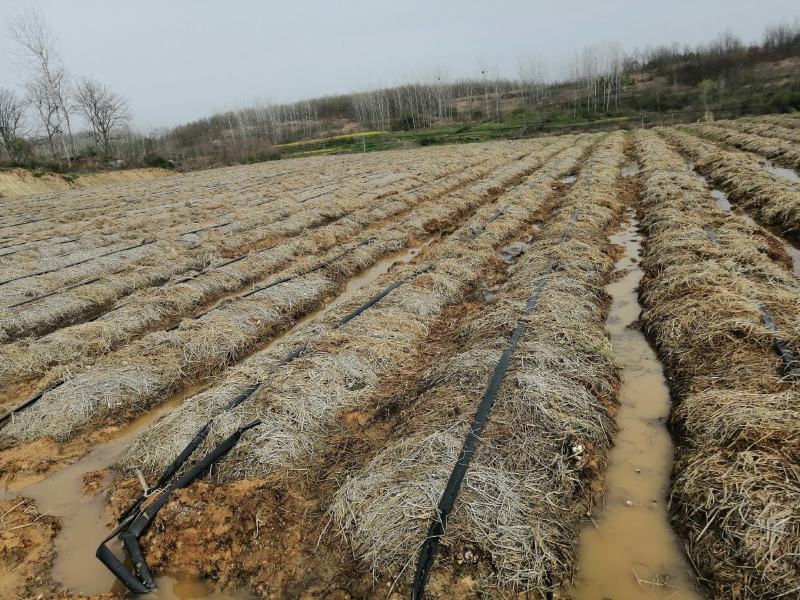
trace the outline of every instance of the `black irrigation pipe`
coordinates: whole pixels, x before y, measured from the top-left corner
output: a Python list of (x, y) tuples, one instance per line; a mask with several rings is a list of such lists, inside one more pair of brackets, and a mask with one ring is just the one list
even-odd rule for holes
[[(787, 342), (778, 336), (778, 328), (771, 315), (763, 303), (757, 301), (756, 306), (761, 316), (763, 324), (770, 330), (774, 337), (773, 342), (773, 348), (776, 353), (782, 360), (785, 372), (794, 378), (800, 378), (800, 362), (794, 355)], [(704, 230), (711, 241), (717, 245), (720, 245), (720, 241), (711, 229), (704, 226)]]
[(79, 261), (58, 267), (24, 275), (19, 276), (0, 282), (0, 285), (4, 285), (16, 281), (46, 274), (77, 266), (88, 262), (115, 254), (131, 250), (156, 243), (155, 241), (151, 242), (142, 242), (138, 244), (102, 254)]
[(270, 247), (265, 249), (259, 250), (253, 253), (246, 253), (234, 258), (228, 259), (218, 264), (209, 266), (190, 276), (182, 278), (172, 285), (176, 285), (188, 282), (212, 271), (218, 269), (234, 264), (254, 255), (271, 249)]
[[(156, 491), (140, 504), (141, 510), (131, 511), (112, 533), (103, 540), (96, 551), (96, 557), (119, 579), (134, 593), (147, 593), (157, 587), (154, 579), (146, 563), (139, 539), (155, 518), (160, 510), (168, 502), (175, 491), (187, 487), (205, 471), (234, 448), (243, 434), (247, 431), (259, 425), (262, 421), (256, 420), (240, 428), (200, 459), (173, 483), (165, 488)], [(134, 565), (135, 575), (113, 553), (106, 544), (118, 535), (121, 539), (126, 553)], [(181, 455), (183, 462), (174, 469), (173, 474), (186, 462), (199, 444), (192, 447), (188, 446)]]
[(337, 327), (340, 327), (352, 320), (374, 305), (391, 292), (412, 279), (430, 270), (433, 265), (429, 265), (414, 272), (408, 277), (395, 282), (376, 295), (367, 302), (342, 318), (337, 324)]
[(30, 398), (16, 406), (0, 417), (0, 424), (4, 423), (8, 419), (12, 417), (12, 415), (16, 414), (38, 401), (44, 394), (58, 387), (63, 384), (63, 381), (42, 390), (34, 395)]
[[(255, 421), (239, 429), (223, 441), (192, 467), (172, 485), (167, 485), (207, 437), (210, 432), (216, 417), (212, 417), (194, 436), (184, 448), (162, 473), (154, 487), (146, 489), (120, 517), (118, 525), (100, 544), (95, 555), (133, 593), (147, 593), (156, 587), (155, 581), (146, 563), (143, 552), (138, 540), (153, 520), (158, 512), (167, 502), (174, 491), (188, 486), (217, 460), (229, 452), (236, 444), (244, 432), (259, 425), (261, 421)], [(334, 327), (339, 328), (359, 315), (402, 284), (429, 270), (432, 266), (427, 266), (392, 284), (338, 322)], [(118, 535), (121, 539), (126, 553), (134, 565), (135, 575), (113, 553), (106, 544)], [(263, 381), (249, 385), (226, 405), (222, 412), (229, 411), (254, 394), (263, 385)], [(270, 373), (304, 355), (308, 347), (307, 343), (295, 348), (275, 365)]]
[[(104, 275), (66, 286), (58, 290), (52, 291), (11, 305), (7, 308), (14, 308), (38, 301), (45, 298), (60, 294), (64, 292), (97, 282), (106, 277), (108, 277)], [(111, 273), (108, 276), (120, 274), (128, 269), (122, 268)]]
[[(54, 243), (59, 245), (62, 244), (74, 242), (79, 241), (80, 238), (76, 238), (70, 238), (69, 239), (58, 242), (54, 242)], [(47, 239), (51, 239), (53, 238), (49, 238)]]
[(324, 196), (331, 193), (334, 190), (329, 190), (307, 198), (301, 199), (296, 202), (300, 203), (304, 203), (311, 200)]
[(43, 218), (35, 219), (9, 224), (0, 225), (0, 228), (10, 228), (24, 225), (31, 224), (47, 220), (50, 218), (48, 216)]
[[(46, 242), (60, 236), (49, 236), (51, 237), (41, 238), (34, 240), (29, 240), (15, 244), (12, 244), (4, 246), (0, 246), (0, 250), (4, 250), (21, 246), (37, 244), (40, 242)], [(20, 248), (20, 249), (5, 253), (0, 254), (0, 258), (13, 255), (27, 250), (30, 248)], [(71, 238), (69, 239), (57, 242), (51, 242), (51, 245), (59, 245), (79, 241), (80, 238)]]
[[(313, 273), (329, 266), (338, 260), (360, 247), (375, 241), (376, 238), (370, 237), (341, 252), (335, 256), (325, 261), (319, 263), (313, 267), (286, 277), (271, 282), (265, 285), (235, 296), (235, 300), (242, 299), (284, 283), (288, 282), (303, 276)], [(194, 315), (191, 319), (196, 320), (219, 308), (221, 304), (219, 302), (210, 308)], [(171, 331), (180, 328), (180, 322), (166, 330)]]
[(510, 203), (500, 209), (485, 222), (487, 223), (491, 223), (493, 222), (502, 216), (513, 204)]
[(787, 342), (778, 336), (778, 328), (772, 317), (764, 304), (759, 302), (757, 306), (762, 318), (764, 325), (774, 334), (773, 347), (775, 351), (781, 359), (783, 363), (785, 371), (794, 378), (800, 377), (800, 363), (794, 355)]
[(94, 322), (103, 317), (116, 311), (121, 309), (127, 305), (125, 302), (107, 311), (101, 313), (87, 320), (87, 322)]
[(257, 288), (255, 288), (239, 296), (239, 298), (245, 298), (275, 286), (318, 271), (331, 265), (335, 262), (358, 248), (373, 242), (378, 238), (370, 237), (360, 242), (341, 252), (335, 256), (325, 261), (319, 263), (313, 267)]
[[(554, 255), (549, 260), (529, 298), (496, 367), (492, 378), (480, 402), (455, 465), (450, 475), (419, 553), (411, 591), (411, 600), (423, 600), (424, 592), (438, 549), (440, 541), (446, 532), (447, 520), (453, 509), (462, 484), (475, 453), (487, 420), (516, 348), (526, 328), (527, 318), (536, 308), (549, 275), (556, 269), (557, 261)], [(568, 239), (579, 214), (577, 209), (573, 214), (561, 238), (561, 244)]]
[(179, 234), (179, 237), (195, 234), (203, 231), (210, 230), (230, 225), (234, 221), (229, 221), (223, 223), (210, 226), (204, 227), (190, 231)]

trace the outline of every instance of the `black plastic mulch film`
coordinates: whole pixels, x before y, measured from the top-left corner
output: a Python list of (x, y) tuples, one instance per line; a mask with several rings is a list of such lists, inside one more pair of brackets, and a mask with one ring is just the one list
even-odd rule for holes
[[(514, 329), (507, 345), (497, 364), (491, 380), (483, 395), (466, 436), (462, 449), (449, 478), (419, 553), (411, 593), (412, 600), (423, 600), (426, 584), (432, 568), (439, 545), (440, 540), (446, 532), (447, 520), (454, 507), (456, 499), (472, 459), (476, 451), (480, 438), (517, 345), (525, 330), (528, 316), (536, 309), (542, 292), (550, 274), (556, 269), (558, 263), (554, 255), (549, 260), (532, 291)], [(574, 225), (579, 217), (579, 211), (575, 210), (560, 240), (561, 244), (569, 239)]]
[[(234, 448), (243, 433), (259, 425), (261, 421), (254, 421), (239, 429), (223, 441), (192, 466), (172, 484), (168, 484), (211, 432), (213, 418), (205, 424), (160, 476), (155, 486), (146, 491), (121, 515), (117, 527), (100, 543), (95, 556), (132, 592), (144, 594), (155, 589), (156, 583), (147, 566), (142, 549), (138, 540), (174, 492), (189, 485), (214, 463)], [(428, 265), (393, 283), (338, 321), (334, 327), (341, 327), (374, 305), (394, 290), (433, 268)], [(132, 573), (106, 544), (119, 535), (124, 549), (134, 568)], [(259, 381), (248, 386), (227, 404), (223, 412), (230, 410), (251, 396), (262, 386)], [(302, 356), (307, 348), (307, 344), (301, 344), (282, 359), (272, 368), (272, 372)], [(369, 239), (341, 253), (338, 258), (373, 239)], [(312, 270), (320, 269), (323, 265)]]

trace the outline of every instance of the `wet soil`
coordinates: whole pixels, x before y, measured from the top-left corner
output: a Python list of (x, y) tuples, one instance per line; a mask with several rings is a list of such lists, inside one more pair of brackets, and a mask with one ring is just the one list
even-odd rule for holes
[[(54, 581), (70, 590), (86, 594), (98, 594), (111, 591), (119, 593), (125, 591), (115, 579), (93, 556), (97, 545), (112, 527), (106, 508), (106, 494), (112, 479), (110, 467), (115, 464), (131, 441), (158, 418), (171, 410), (186, 398), (200, 392), (206, 386), (195, 386), (172, 398), (125, 427), (108, 428), (66, 444), (44, 439), (10, 449), (0, 455), (0, 466), (7, 465), (5, 486), (12, 490), (21, 490), (35, 501), (37, 507), (48, 514), (58, 516), (59, 532), (51, 542), (53, 553), (50, 575)], [(248, 570), (249, 564), (230, 565), (231, 573), (209, 573), (197, 566), (201, 560), (218, 567), (223, 561), (211, 551), (219, 542), (220, 527), (214, 527), (208, 534), (215, 544), (204, 538), (195, 555), (168, 551), (163, 541), (161, 556), (155, 547), (154, 566), (164, 563), (168, 554), (179, 558), (163, 566), (165, 572), (182, 573), (178, 576), (165, 575), (157, 579), (160, 598), (179, 600), (186, 598), (244, 598), (243, 592), (220, 594), (204, 584), (199, 578), (212, 577), (223, 587), (236, 579), (235, 568)], [(400, 263), (406, 263), (426, 252), (436, 238), (431, 238), (406, 250), (388, 256), (360, 275), (348, 280), (341, 293), (325, 306), (311, 313), (295, 324), (291, 331), (316, 318), (332, 307), (350, 299), (364, 286), (371, 283)], [(224, 551), (230, 556), (241, 551), (251, 557), (250, 549), (234, 547), (229, 544)], [(138, 482), (133, 482), (132, 498), (141, 491)], [(287, 334), (287, 332), (263, 345), (265, 349)], [(164, 510), (166, 517), (168, 523), (175, 523), (168, 510)], [(227, 491), (235, 495), (240, 488), (235, 486)], [(237, 499), (233, 506), (246, 506)], [(111, 546), (121, 556), (121, 547)], [(186, 545), (183, 537), (177, 546)], [(246, 488), (253, 482), (244, 482)]]
[(670, 525), (667, 504), (673, 458), (672, 440), (665, 424), (670, 408), (670, 397), (662, 367), (655, 353), (636, 326), (641, 309), (636, 290), (643, 274), (639, 266), (640, 237), (634, 216), (630, 214), (622, 230), (610, 239), (625, 250), (616, 266), (618, 275), (606, 288), (613, 300), (606, 322), (616, 357), (622, 368), (622, 384), (619, 395), (620, 406), (617, 415), (619, 430), (611, 455), (605, 483), (605, 492), (598, 509), (582, 532), (579, 544), (578, 577), (570, 596), (575, 600), (595, 600), (607, 598), (617, 600), (700, 600), (682, 545)]

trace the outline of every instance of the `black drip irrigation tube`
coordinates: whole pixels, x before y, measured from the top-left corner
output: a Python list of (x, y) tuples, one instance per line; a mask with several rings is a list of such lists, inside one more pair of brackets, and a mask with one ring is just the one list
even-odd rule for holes
[(472, 230), (468, 237), (468, 241), (472, 241), (480, 235), (485, 232), (487, 225), (495, 221), (505, 214), (514, 204), (510, 203), (496, 211), (492, 216), (485, 220), (485, 222), (480, 224), (480, 228)]
[[(150, 494), (132, 510), (128, 511), (115, 529), (101, 543), (96, 552), (96, 557), (119, 579), (134, 593), (147, 593), (157, 587), (154, 579), (146, 563), (139, 539), (175, 491), (187, 487), (218, 460), (232, 450), (245, 432), (259, 425), (262, 421), (256, 420), (240, 428), (195, 463), (179, 478), (171, 484)], [(186, 462), (202, 440), (198, 434), (164, 473), (159, 481), (165, 484), (180, 468)], [(125, 552), (133, 564), (135, 573), (128, 569), (107, 546), (108, 542), (117, 536), (121, 539)]]
[(116, 306), (89, 319), (85, 322), (94, 322), (110, 314), (127, 306), (127, 302)]
[[(497, 364), (491, 380), (482, 397), (455, 465), (450, 475), (419, 553), (411, 591), (411, 600), (423, 600), (425, 588), (442, 538), (446, 532), (447, 520), (453, 509), (462, 484), (475, 453), (490, 412), (519, 341), (524, 333), (527, 323), (527, 318), (536, 308), (549, 275), (557, 268), (557, 259), (553, 256), (549, 260), (536, 285), (530, 295), (520, 317), (517, 322), (507, 345)], [(568, 240), (580, 213), (577, 209), (573, 214), (561, 238), (560, 244)]]
[[(119, 518), (117, 527), (101, 542), (95, 556), (132, 592), (142, 594), (148, 593), (157, 587), (154, 579), (148, 567), (138, 540), (176, 490), (187, 487), (215, 462), (229, 452), (238, 442), (243, 433), (259, 425), (261, 421), (257, 420), (239, 429), (219, 444), (190, 468), (172, 484), (168, 484), (208, 436), (213, 426), (214, 417), (198, 430), (191, 440), (163, 472), (154, 486), (145, 490)], [(334, 327), (339, 328), (355, 318), (401, 285), (430, 270), (433, 266), (429, 265), (390, 285), (338, 321)], [(224, 407), (223, 413), (236, 407), (259, 390), (264, 382), (256, 382), (247, 386)], [(117, 536), (122, 540), (124, 550), (134, 567), (132, 572), (111, 550), (106, 544)], [(271, 369), (270, 373), (302, 356), (308, 348), (308, 344), (302, 344), (285, 356)], [(365, 240), (363, 244), (373, 240)]]
[(156, 242), (142, 242), (137, 244), (113, 251), (102, 254), (79, 261), (58, 267), (24, 275), (17, 276), (0, 282), (0, 285), (4, 285), (16, 281), (28, 278), (42, 275), (76, 266), (88, 262), (115, 254), (153, 244)]
[(191, 275), (174, 282), (174, 285), (176, 285), (188, 282), (213, 270), (219, 269), (243, 260), (252, 255), (248, 254), (243, 254), (243, 255), (233, 258), (225, 260), (217, 265), (209, 266)]
[(186, 236), (198, 233), (203, 231), (215, 229), (230, 225), (233, 221), (229, 221), (223, 223), (204, 227), (186, 232), (179, 234), (179, 237)]
[[(284, 283), (288, 282), (303, 276), (313, 273), (329, 266), (335, 262), (358, 248), (373, 242), (377, 238), (371, 237), (360, 242), (341, 252), (335, 256), (308, 269), (280, 279), (273, 281), (268, 284), (238, 295), (235, 299), (242, 299)], [(196, 314), (192, 317), (193, 321), (199, 319), (220, 307), (222, 303), (218, 303), (208, 309)], [(167, 331), (172, 331), (178, 329), (181, 323), (179, 323), (167, 329)], [(237, 261), (245, 257), (241, 257), (228, 263)]]
[(43, 218), (28, 220), (15, 223), (7, 224), (0, 225), (0, 228), (10, 228), (24, 225), (31, 224), (43, 221), (50, 219), (50, 217), (43, 217)]
[[(35, 244), (41, 242), (47, 242), (59, 236), (51, 236), (49, 237), (26, 241), (15, 244), (5, 245), (0, 245), (0, 250), (3, 250), (31, 244)], [(50, 242), (51, 245), (59, 245), (79, 241), (79, 238), (71, 238), (58, 242)], [(4, 253), (0, 254), (0, 257), (10, 256), (24, 251), (27, 249), (19, 249), (12, 252)], [(16, 238), (8, 238), (12, 240)]]
[(773, 348), (777, 354), (782, 360), (785, 372), (794, 379), (800, 379), (800, 362), (794, 355), (787, 342), (778, 336), (778, 328), (771, 315), (764, 304), (758, 302), (757, 307), (761, 315), (763, 323), (774, 334)]
[(371, 237), (357, 243), (341, 252), (328, 260), (322, 261), (313, 267), (257, 288), (255, 288), (239, 296), (239, 298), (245, 298), (268, 289), (277, 285), (288, 282), (292, 280), (318, 271), (331, 265), (336, 261), (344, 257), (359, 248), (375, 241), (376, 237)]
[(38, 392), (28, 399), (19, 404), (0, 417), (0, 425), (2, 425), (5, 421), (9, 419), (14, 415), (37, 402), (44, 394), (58, 387), (63, 384), (63, 381)]
[(62, 289), (53, 291), (31, 298), (16, 303), (8, 306), (8, 308), (15, 308), (41, 300), (45, 298), (60, 294), (73, 289), (99, 281), (102, 277), (96, 277), (72, 285), (66, 286)]

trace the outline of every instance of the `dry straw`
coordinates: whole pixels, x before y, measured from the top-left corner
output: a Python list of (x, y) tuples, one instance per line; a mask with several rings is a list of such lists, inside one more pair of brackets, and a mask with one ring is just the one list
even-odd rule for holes
[[(466, 322), (458, 336), (459, 353), (428, 369), (418, 387), (421, 395), (406, 399), (400, 439), (378, 453), (359, 471), (351, 475), (337, 491), (331, 509), (334, 524), (376, 576), (397, 575), (414, 558), (463, 443), (469, 421), (532, 288), (545, 276), (546, 282), (536, 311), (531, 315), (461, 491), (443, 542), (453, 556), (462, 556), (470, 548), (492, 565), (492, 584), (509, 593), (532, 589), (545, 596), (569, 577), (574, 567), (573, 547), (582, 518), (591, 502), (588, 482), (602, 464), (611, 441), (613, 422), (609, 408), (618, 386), (616, 367), (603, 323), (608, 298), (602, 288), (614, 263), (607, 254), (607, 228), (615, 224), (621, 211), (617, 181), (623, 159), (623, 136), (616, 133), (593, 152), (569, 194), (561, 199), (489, 309)], [(568, 242), (561, 239), (577, 208), (580, 215)], [(542, 275), (553, 256), (557, 265), (554, 274)]]
[(742, 152), (726, 151), (677, 130), (660, 130), (665, 138), (682, 150), (690, 154), (696, 161), (696, 168), (727, 193), (740, 206), (749, 210), (755, 210), (761, 221), (779, 226), (788, 232), (800, 233), (800, 188), (792, 186), (788, 180), (768, 172), (761, 165), (755, 157)]
[[(127, 269), (118, 275), (113, 275), (74, 289), (15, 309), (5, 325), (0, 321), (0, 335), (10, 339), (12, 334), (18, 336), (41, 332), (67, 322), (72, 318), (90, 314), (137, 289), (164, 283), (167, 279), (160, 273), (165, 261), (174, 265), (173, 274), (183, 273), (190, 268), (200, 268), (212, 262), (220, 263), (220, 258), (212, 245), (200, 245), (181, 235), (181, 245), (155, 252), (157, 259), (136, 269)], [(257, 211), (243, 211), (242, 217), (225, 230), (224, 255), (240, 255), (250, 247), (259, 245), (266, 241), (272, 246), (279, 241), (313, 229), (349, 215), (355, 210), (373, 208), (374, 195), (353, 195), (344, 200), (319, 200), (308, 205), (287, 203), (267, 217)], [(456, 178), (477, 176), (472, 169), (468, 168)], [(41, 289), (47, 289), (48, 280), (37, 279), (34, 283)], [(59, 271), (51, 276), (63, 279), (64, 273)], [(170, 238), (169, 230), (161, 232), (160, 236)], [(256, 271), (250, 282), (260, 275)], [(27, 289), (26, 294), (38, 293)], [(382, 217), (377, 209), (377, 218)]]
[[(291, 281), (248, 296), (235, 298), (199, 319), (186, 321), (176, 330), (149, 334), (103, 358), (88, 370), (69, 379), (56, 389), (45, 394), (35, 405), (21, 413), (2, 431), (2, 435), (25, 440), (47, 435), (63, 440), (98, 422), (126, 419), (186, 385), (239, 359), (258, 343), (286, 328), (295, 320), (322, 304), (326, 298), (337, 293), (343, 281), (405, 246), (410, 238), (423, 236), (426, 232), (407, 228), (399, 232), (390, 227), (368, 244), (356, 247), (349, 253), (319, 271), (297, 277)], [(493, 196), (468, 188), (439, 204), (431, 203), (430, 210), (437, 222), (446, 223), (475, 208)], [(540, 160), (535, 153), (528, 161), (521, 161), (511, 169), (517, 178)], [(135, 386), (119, 385), (119, 378), (136, 371), (147, 385)], [(548, 156), (554, 149), (541, 148), (541, 156)], [(570, 140), (561, 140), (563, 147), (570, 145)], [(53, 407), (59, 407), (57, 419)]]
[[(545, 197), (537, 192), (514, 198), (520, 210), (507, 212), (492, 222), (487, 221), (506, 197), (502, 195), (495, 204), (483, 207), (451, 236), (431, 252), (432, 269), (402, 285), (354, 320), (321, 336), (304, 355), (265, 380), (260, 390), (233, 411), (217, 416), (208, 445), (220, 439), (239, 422), (263, 414), (265, 422), (237, 447), (235, 456), (220, 465), (219, 476), (226, 479), (245, 476), (260, 476), (288, 469), (312, 457), (314, 449), (342, 411), (355, 408), (367, 401), (386, 374), (402, 367), (407, 357), (426, 334), (430, 324), (444, 307), (461, 299), (493, 260), (495, 250), (512, 235), (540, 208)], [(167, 438), (169, 434), (158, 422), (154, 428), (136, 441), (126, 463), (131, 466), (168, 464), (187, 440), (182, 436), (172, 439), (169, 448), (159, 441)], [(220, 410), (220, 394), (214, 393), (186, 401), (175, 413), (182, 415), (180, 421), (193, 420), (195, 431)], [(409, 266), (390, 273), (364, 288), (349, 302), (337, 307), (338, 314), (344, 314), (393, 281), (410, 274), (417, 267)], [(566, 173), (573, 168), (589, 141), (581, 139), (564, 144), (569, 148), (548, 161), (544, 168)], [(268, 352), (262, 358), (271, 363), (275, 356)], [(535, 173), (529, 179), (544, 184)], [(550, 177), (549, 191), (558, 179)], [(197, 404), (215, 398), (208, 406)], [(464, 245), (465, 235), (472, 241)]]
[(796, 145), (800, 140), (800, 130), (782, 126), (783, 122), (779, 120), (777, 123), (755, 122), (744, 119), (739, 120), (727, 120), (714, 122), (716, 125), (742, 132), (764, 137), (777, 138)]
[[(796, 470), (799, 390), (784, 374), (772, 345), (783, 336), (796, 348), (798, 341), (796, 319), (800, 296), (797, 280), (774, 263), (765, 247), (753, 243), (753, 229), (742, 225), (737, 216), (725, 216), (688, 167), (652, 132), (637, 133), (637, 145), (644, 164), (642, 175), (644, 227), (648, 234), (642, 265), (648, 275), (642, 283), (643, 322), (671, 376), (678, 403), (671, 419), (680, 439), (672, 502), (677, 528), (684, 536), (694, 564), (718, 598), (764, 598), (791, 597), (800, 587), (797, 550), (800, 546), (800, 487)], [(758, 303), (764, 304), (778, 323), (778, 335), (763, 325)]]
[[(311, 256), (321, 254), (340, 244), (350, 242), (371, 225), (379, 224), (404, 213), (425, 202), (431, 202), (491, 172), (498, 163), (504, 164), (506, 159), (488, 161), (478, 167), (468, 168), (431, 190), (412, 193), (410, 199), (401, 194), (379, 204), (345, 212), (335, 222), (315, 230), (311, 222), (304, 223), (308, 231), (282, 244), (256, 252), (235, 262), (206, 270), (189, 280), (138, 293), (126, 299), (122, 307), (94, 321), (59, 330), (47, 336), (33, 340), (25, 340), (0, 348), (0, 355), (7, 360), (0, 362), (0, 383), (40, 375), (55, 364), (77, 366), (113, 349), (149, 330), (174, 324), (175, 320), (261, 279), (293, 263), (295, 267), (303, 267), (302, 260), (309, 261)], [(24, 314), (28, 325), (62, 319), (71, 311), (62, 294), (54, 298), (51, 306), (37, 305)], [(104, 279), (98, 286), (104, 298), (117, 295), (117, 290)], [(81, 312), (98, 303), (96, 298), (91, 298), (91, 304), (78, 303)], [(25, 329), (16, 323), (22, 317), (16, 317), (14, 329)], [(79, 298), (84, 299), (88, 290), (82, 290)]]
[(696, 131), (713, 139), (730, 144), (745, 150), (757, 153), (793, 168), (800, 168), (800, 149), (797, 145), (779, 138), (771, 137), (764, 137), (751, 134), (741, 133), (712, 125), (698, 125), (693, 127)]

